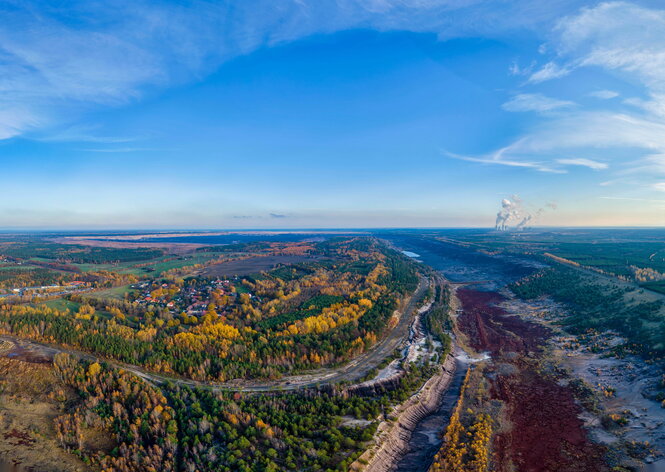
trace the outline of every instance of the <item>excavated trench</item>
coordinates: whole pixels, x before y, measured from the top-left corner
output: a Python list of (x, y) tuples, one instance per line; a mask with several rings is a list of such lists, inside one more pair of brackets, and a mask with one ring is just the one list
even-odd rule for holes
[[(412, 443), (413, 433), (417, 431), (422, 422), (437, 412), (442, 406), (446, 392), (452, 384), (457, 372), (455, 358), (449, 356), (440, 368), (439, 372), (428, 380), (418, 393), (401, 405), (393, 414), (395, 421), (384, 421), (378, 428), (376, 446), (365, 452), (357, 462), (353, 465), (352, 470), (362, 470), (366, 472), (385, 472), (404, 469), (397, 469), (399, 462), (408, 452)], [(432, 459), (423, 462), (422, 467), (408, 470), (427, 470)]]
[(438, 407), (430, 414), (421, 419), (416, 425), (412, 432), (408, 445), (408, 451), (390, 470), (402, 472), (422, 472), (428, 470), (434, 458), (442, 443), (442, 433), (447, 427), (453, 410), (459, 397), (464, 378), (468, 368), (468, 364), (456, 358), (455, 362), (456, 368), (451, 381), (444, 393)]
[[(504, 299), (497, 291), (509, 283), (537, 270), (538, 266), (520, 260), (492, 257), (450, 244), (400, 237), (394, 243), (416, 255), (421, 261), (439, 271), (452, 282), (475, 282), (472, 288), (460, 288), (457, 292), (462, 308), (457, 325), (477, 352), (489, 352), (495, 363), (510, 364), (512, 375), (498, 375), (492, 382), (492, 396), (506, 405), (508, 428), (495, 438), (494, 451), (497, 470), (552, 471), (603, 471), (602, 450), (590, 441), (578, 417), (579, 411), (571, 391), (544, 377), (532, 366), (550, 332), (541, 326), (508, 314), (498, 306)], [(438, 394), (416, 399), (398, 415), (398, 427), (393, 427), (365, 470), (374, 471), (427, 472), (441, 443), (441, 436), (449, 420), (450, 412), (459, 395), (459, 386), (466, 370), (463, 366), (450, 374), (448, 381)]]

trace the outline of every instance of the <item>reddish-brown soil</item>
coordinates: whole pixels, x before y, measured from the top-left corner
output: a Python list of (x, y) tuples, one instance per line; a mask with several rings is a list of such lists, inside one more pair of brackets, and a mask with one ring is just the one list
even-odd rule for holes
[(11, 350), (4, 355), (11, 359), (24, 361), (29, 363), (40, 364), (52, 364), (53, 359), (42, 352), (38, 352), (15, 344)]
[(538, 372), (533, 356), (540, 352), (540, 347), (550, 335), (550, 329), (516, 316), (508, 315), (498, 304), (505, 298), (496, 293), (461, 289), (456, 293), (462, 303), (463, 313), (459, 319), (459, 327), (467, 336), (471, 345), (477, 350), (490, 352), (495, 362), (509, 363), (514, 367), (511, 374), (498, 375), (492, 379), (491, 396), (504, 403), (506, 416), (510, 426), (496, 435), (493, 440), (493, 461), (498, 472), (589, 472), (606, 470), (603, 460), (604, 449), (590, 441), (578, 415), (581, 411), (570, 389), (560, 385), (553, 379)]
[[(572, 472), (588, 472), (604, 470), (602, 448), (590, 442), (582, 422), (578, 417), (580, 409), (569, 389), (543, 377), (530, 368), (522, 368), (517, 374), (508, 376), (498, 376), (493, 383), (492, 396), (504, 402), (507, 408), (507, 415), (512, 425), (512, 430), (497, 435), (494, 444), (495, 455), (498, 472), (517, 470), (521, 472), (561, 471)], [(508, 467), (512, 462), (514, 469)]]
[(34, 445), (35, 441), (28, 433), (19, 431), (16, 429), (12, 429), (11, 431), (4, 433), (4, 439), (13, 445), (20, 445), (30, 447)]
[(536, 351), (543, 342), (550, 335), (550, 331), (546, 327), (533, 323), (528, 322), (516, 316), (506, 314), (505, 310), (497, 305), (506, 299), (496, 292), (484, 292), (467, 289), (461, 289), (456, 292), (463, 306), (463, 313), (459, 320), (460, 329), (467, 335), (473, 348), (480, 351), (489, 351), (495, 357), (498, 353), (513, 352), (525, 354), (531, 351)]

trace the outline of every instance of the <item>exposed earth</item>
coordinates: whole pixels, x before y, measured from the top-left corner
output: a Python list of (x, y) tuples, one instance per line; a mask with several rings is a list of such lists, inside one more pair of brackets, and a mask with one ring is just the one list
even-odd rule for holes
[(466, 336), (470, 345), (476, 350), (490, 353), (495, 374), (491, 379), (491, 397), (504, 403), (505, 422), (494, 439), (494, 465), (496, 470), (508, 472), (514, 470), (530, 472), (543, 471), (600, 471), (608, 469), (603, 462), (604, 448), (591, 441), (580, 417), (581, 411), (570, 388), (560, 385), (555, 378), (540, 371), (538, 359), (546, 341), (551, 335), (551, 331), (546, 327), (507, 313), (498, 304), (505, 300), (503, 296), (494, 292), (483, 292), (461, 288), (457, 293), (463, 309), (458, 319), (458, 327)]

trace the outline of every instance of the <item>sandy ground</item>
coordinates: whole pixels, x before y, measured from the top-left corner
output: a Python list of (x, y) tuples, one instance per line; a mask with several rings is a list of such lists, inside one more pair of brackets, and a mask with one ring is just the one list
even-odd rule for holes
[[(573, 349), (562, 349), (558, 351), (563, 364), (569, 368), (574, 376), (583, 379), (599, 393), (605, 413), (619, 415), (628, 421), (624, 427), (618, 426), (610, 434), (602, 428), (596, 418), (588, 418), (588, 424), (597, 440), (602, 442), (615, 443), (620, 440), (648, 443), (654, 448), (654, 453), (647, 456), (646, 460), (653, 463), (648, 470), (665, 472), (665, 410), (660, 403), (648, 398), (661, 377), (662, 368), (647, 364), (641, 359), (633, 356), (622, 359), (612, 358), (603, 358), (600, 354), (592, 353), (582, 347)], [(614, 392), (609, 398), (602, 394), (603, 391), (611, 391), (613, 388)]]
[(63, 396), (66, 391), (55, 376), (51, 365), (39, 362), (30, 362), (36, 359), (30, 354), (23, 353), (12, 346), (3, 353), (20, 353), (20, 358), (0, 357), (0, 471), (19, 471), (80, 472), (90, 470), (82, 461), (60, 448), (55, 435), (54, 419), (63, 413), (61, 405), (52, 394), (60, 387)]
[(26, 400), (10, 400), (4, 394), (0, 398), (0, 458), (10, 464), (19, 465), (24, 470), (30, 470), (56, 472), (86, 471), (91, 469), (77, 458), (61, 449), (56, 441), (53, 423), (54, 419), (61, 414), (52, 403)]
[[(652, 472), (665, 472), (665, 408), (652, 397), (662, 379), (663, 366), (651, 364), (636, 356), (628, 356), (624, 358), (605, 357), (603, 353), (624, 340), (610, 333), (599, 335), (592, 341), (595, 346), (604, 346), (601, 352), (592, 352), (574, 336), (570, 336), (559, 331), (549, 342), (553, 358), (570, 373), (571, 377), (581, 379), (596, 392), (602, 412), (598, 414), (584, 412), (580, 416), (595, 441), (613, 447), (632, 442), (648, 444), (651, 451), (645, 454), (644, 462), (636, 465), (642, 470)], [(565, 314), (565, 308), (546, 298), (531, 302), (509, 299), (502, 306), (509, 312), (549, 326)], [(623, 426), (612, 421), (609, 430), (600, 422), (603, 415), (616, 415), (628, 422)], [(633, 292), (626, 295), (630, 297), (640, 297), (640, 301), (649, 301), (656, 298), (658, 294)]]

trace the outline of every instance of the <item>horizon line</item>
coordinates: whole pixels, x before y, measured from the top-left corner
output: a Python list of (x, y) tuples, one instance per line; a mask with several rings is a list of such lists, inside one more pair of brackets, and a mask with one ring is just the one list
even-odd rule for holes
[(534, 230), (561, 229), (665, 229), (665, 225), (620, 225), (616, 226), (600, 225), (538, 225), (522, 229), (510, 228), (500, 231), (492, 226), (404, 226), (349, 227), (311, 227), (289, 228), (179, 228), (158, 227), (152, 228), (74, 227), (18, 227), (0, 228), (0, 233), (31, 232), (81, 232), (102, 233), (106, 232), (135, 233), (151, 232), (156, 233), (177, 233), (192, 232), (204, 234), (215, 232), (227, 232), (231, 233), (240, 232), (303, 232), (308, 231), (321, 233), (347, 231), (411, 230), (485, 230), (490, 231), (494, 230), (498, 233), (522, 233)]

